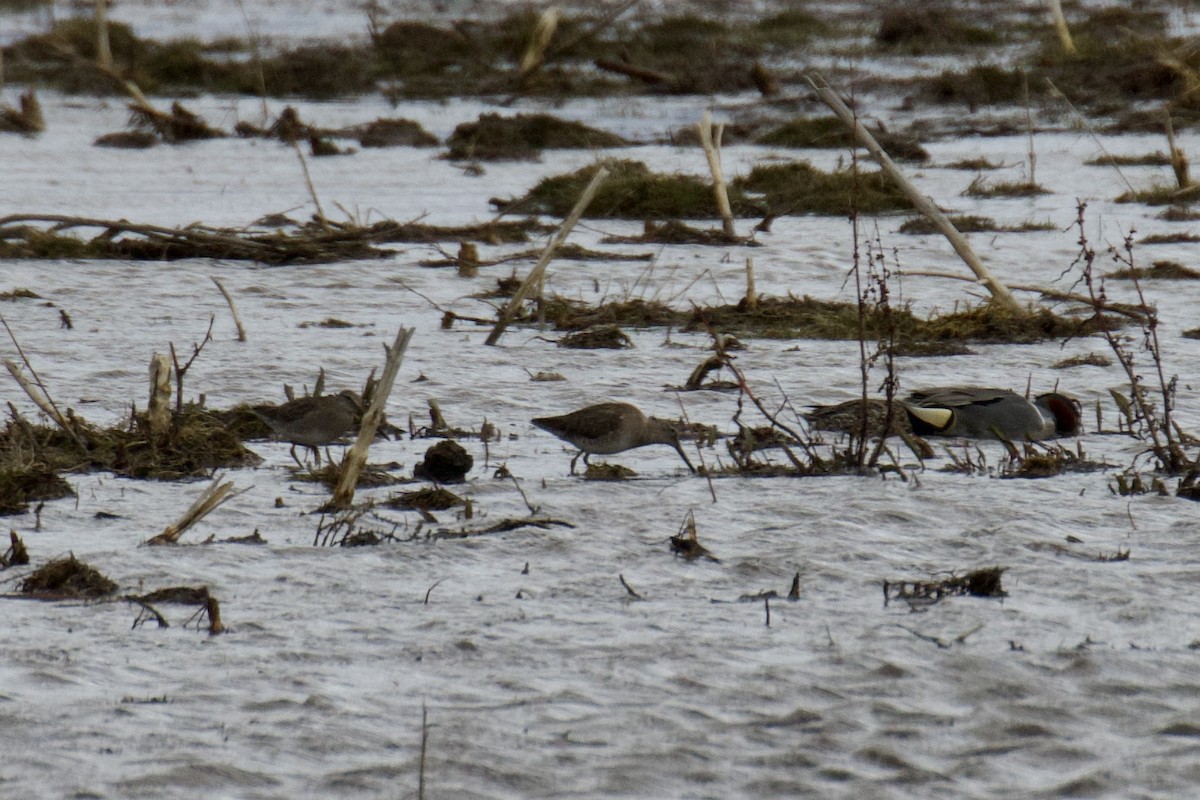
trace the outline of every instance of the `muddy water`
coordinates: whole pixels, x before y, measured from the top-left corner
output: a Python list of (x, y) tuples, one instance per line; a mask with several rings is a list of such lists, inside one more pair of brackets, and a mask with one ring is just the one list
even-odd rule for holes
[[(473, 500), (475, 520), (437, 511), (440, 528), (475, 527), (530, 513), (512, 481), (492, 477), (504, 463), (540, 516), (571, 524), (467, 539), (333, 551), (312, 546), (324, 490), (291, 480), (286, 444), (254, 443), (265, 463), (226, 476), (246, 492), (208, 517), (185, 541), (261, 533), (268, 546), (137, 547), (181, 514), (201, 487), (70, 475), (79, 496), (6, 521), (24, 537), (36, 563), (72, 552), (131, 590), (206, 584), (221, 601), (229, 634), (211, 639), (183, 625), (188, 611), (167, 607), (171, 629), (131, 628), (135, 607), (5, 601), (0, 678), (0, 795), (8, 797), (415, 797), (423, 707), (430, 721), (425, 772), (429, 797), (1184, 797), (1200, 779), (1196, 504), (1170, 498), (1113, 496), (1109, 471), (1032, 481), (943, 473), (946, 456), (897, 478), (721, 479), (712, 484), (687, 474), (670, 448), (649, 448), (617, 458), (640, 474), (627, 484), (590, 484), (566, 475), (571, 452), (528, 420), (608, 397), (732, 429), (733, 395), (671, 392), (707, 354), (703, 335), (634, 331), (632, 351), (559, 350), (551, 332), (514, 328), (497, 348), (483, 347), (483, 328), (439, 329), (442, 309), (490, 317), (489, 305), (473, 298), (513, 267), (486, 267), (475, 280), (417, 264), (438, 254), (426, 246), (399, 246), (389, 260), (272, 268), (229, 262), (2, 262), (0, 291), (30, 287), (46, 300), (4, 303), (1, 311), (54, 396), (94, 422), (111, 425), (144, 399), (150, 354), (200, 341), (213, 315), (214, 336), (188, 374), (186, 391), (216, 406), (282, 400), (282, 384), (309, 385), (323, 366), (331, 387), (359, 386), (401, 325), (417, 328), (387, 412), (395, 423), (423, 425), (431, 397), (455, 426), (498, 425), (500, 442), (463, 442), (477, 462), (462, 493)], [(0, 137), (6, 210), (237, 226), (276, 211), (304, 218), (314, 212), (295, 153), (280, 144), (226, 139), (130, 154), (91, 147), (92, 139), (125, 124), (120, 102), (46, 97), (47, 133), (35, 140)], [(1157, 221), (1153, 209), (1110, 202), (1124, 187), (1111, 169), (1081, 166), (1099, 150), (1086, 133), (1041, 134), (1036, 179), (1052, 192), (1030, 200), (960, 197), (973, 175), (937, 166), (978, 155), (1011, 165), (995, 179), (1023, 177), (1024, 137), (935, 142), (931, 165), (911, 171), (941, 205), (1011, 223), (1050, 221), (1054, 232), (972, 235), (972, 243), (1005, 280), (1070, 288), (1077, 198), (1088, 202), (1087, 233), (1100, 250), (1126, 235), (1189, 231), (1195, 224)], [(846, 299), (852, 230), (842, 218), (782, 218), (752, 248), (612, 247), (615, 252), (654, 252), (654, 262), (555, 263), (549, 289), (582, 298), (653, 297), (683, 304), (741, 297), (745, 257), (753, 256), (759, 292)], [(428, 150), (396, 148), (308, 162), (325, 214), (455, 224), (488, 218), (487, 198), (521, 193), (540, 177), (585, 165), (603, 153), (548, 153), (540, 162), (489, 165), (475, 178)], [(1123, 384), (1118, 368), (1050, 369), (1060, 358), (1105, 350), (1099, 339), (1026, 346), (976, 346), (971, 356), (901, 360), (905, 388), (960, 382), (1068, 390), (1114, 419), (1108, 389)], [(737, 360), (770, 405), (841, 401), (858, 392), (856, 343), (753, 340)], [(1148, 284), (1162, 315), (1168, 370), (1180, 376), (1180, 421), (1200, 428), (1200, 342), (1178, 337), (1197, 323), (1200, 292), (1193, 283)], [(559, 112), (649, 142), (701, 114), (695, 99), (570, 102)], [(993, 564), (1006, 567), (1004, 600), (954, 598), (929, 607), (882, 603), (882, 580), (931, 579)], [(442, 136), (488, 107), (475, 102), (389, 106), (370, 100), (301, 106), (304, 118), (329, 127), (397, 113)], [(902, 236), (890, 216), (866, 224), (901, 270), (963, 272), (940, 238)], [(907, 276), (898, 289), (921, 312), (962, 304), (973, 292), (959, 280)], [(1127, 438), (1096, 433), (1091, 413), (1080, 445), (1090, 457), (1124, 467), (1142, 448)], [(659, 169), (705, 171), (699, 150), (649, 145), (621, 152)], [(719, 563), (679, 561), (666, 546), (689, 512)], [(224, 128), (259, 114), (257, 102), (201, 97), (191, 107)], [(375, 445), (370, 458), (406, 476), (430, 442), (404, 439)], [(733, 146), (724, 153), (730, 175), (789, 152)], [(637, 223), (590, 221), (571, 238), (596, 249), (603, 234), (636, 232)], [(419, 533), (415, 514), (388, 511), (367, 524), (405, 538)], [(1138, 259), (1195, 262), (1191, 244), (1138, 246)], [(738, 597), (787, 586), (800, 573), (800, 601), (747, 602)], [(214, 276), (234, 295), (249, 336), (240, 344)], [(1113, 153), (1161, 150), (1156, 138), (1106, 139)], [(1136, 186), (1169, 178), (1162, 168), (1124, 168)], [(28, 415), (35, 411), (11, 382), (0, 394)], [(560, 371), (566, 382), (531, 383), (537, 371)], [(1003, 461), (999, 446), (980, 445), (989, 465)], [(839, 153), (800, 153), (827, 168)], [(521, 248), (480, 247), (489, 259)], [(0, 575), (10, 592), (24, 571)], [(312, 326), (332, 316), (352, 328)], [(1128, 548), (1129, 561), (1096, 560)], [(701, 457), (721, 462), (722, 444)]]

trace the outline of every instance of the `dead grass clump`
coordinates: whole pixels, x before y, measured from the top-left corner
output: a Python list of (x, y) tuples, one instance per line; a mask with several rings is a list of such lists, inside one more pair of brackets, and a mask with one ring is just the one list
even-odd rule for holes
[(889, 6), (883, 11), (875, 38), (876, 43), (886, 49), (912, 55), (958, 51), (967, 46), (993, 45), (1000, 41), (1000, 37), (996, 32), (969, 24), (947, 3), (912, 3)]
[[(654, 173), (642, 162), (626, 160), (605, 161), (610, 173), (583, 215), (588, 218), (659, 219), (717, 218), (718, 214), (711, 186), (707, 181), (692, 175)], [(520, 210), (527, 213), (566, 217), (598, 169), (598, 165), (590, 165), (569, 174), (545, 177), (521, 199), (505, 202), (491, 201), (506, 210)], [(737, 186), (729, 186), (729, 198), (734, 215), (744, 216), (761, 212)]]
[(1015, 104), (1023, 100), (1026, 85), (1031, 93), (1037, 90), (1034, 80), (1025, 80), (1020, 69), (1008, 69), (993, 65), (977, 65), (962, 72), (949, 70), (919, 85), (918, 96), (926, 101), (946, 105), (965, 105), (972, 109), (981, 106)]
[(419, 123), (404, 118), (380, 118), (371, 122), (346, 130), (341, 133), (355, 137), (363, 148), (407, 146), (412, 147), (433, 147), (439, 144), (437, 137), (425, 130)]
[(40, 599), (52, 600), (90, 598), (99, 598), (117, 591), (118, 585), (98, 571), (85, 563), (78, 560), (72, 555), (67, 558), (52, 561), (39, 568), (23, 580), (19, 592)]
[(439, 28), (422, 22), (402, 20), (392, 23), (374, 35), (373, 42), (377, 51), (393, 73), (399, 76), (427, 75), (441, 73), (471, 58), (475, 50), (472, 41), (459, 30)]
[(503, 117), (498, 114), (487, 113), (481, 115), (477, 122), (459, 124), (446, 142), (449, 150), (445, 157), (453, 159), (504, 160), (536, 158), (545, 149), (590, 149), (627, 146), (628, 142), (620, 136), (573, 121), (563, 120), (547, 114), (519, 114), (513, 117)]
[(1090, 353), (1085, 355), (1076, 356), (1061, 360), (1051, 365), (1051, 369), (1065, 369), (1083, 366), (1108, 367), (1112, 365), (1112, 359), (1100, 353)]
[(93, 142), (93, 146), (121, 149), (147, 149), (160, 143), (161, 139), (153, 133), (146, 131), (118, 131), (100, 136)]
[(465, 505), (465, 500), (460, 496), (441, 487), (432, 487), (415, 491), (405, 492), (387, 499), (384, 503), (387, 507), (399, 510), (420, 510), (427, 511), (446, 510), (453, 507)]
[(629, 337), (615, 325), (597, 327), (571, 333), (559, 339), (557, 343), (559, 347), (574, 349), (623, 349), (632, 348), (633, 344)]
[(732, 237), (720, 229), (701, 229), (690, 226), (679, 220), (667, 220), (659, 224), (646, 219), (643, 234), (636, 236), (606, 236), (600, 242), (608, 244), (690, 244), (724, 246), (734, 244), (754, 245), (755, 243), (736, 237)]
[(1036, 183), (1028, 181), (1000, 182), (988, 183), (981, 177), (976, 177), (963, 193), (964, 196), (985, 198), (994, 197), (1026, 197), (1049, 194), (1048, 190)]
[[(849, 168), (825, 172), (802, 160), (788, 164), (756, 165), (748, 175), (739, 177), (731, 183), (731, 191), (764, 194), (769, 212), (777, 216), (793, 214), (849, 215), (854, 207), (859, 213), (872, 214), (911, 208), (909, 201), (881, 171), (859, 171), (857, 175)], [(711, 190), (704, 183), (704, 190), (711, 194)]]
[(1183, 331), (1181, 335), (1183, 339), (1184, 338), (1195, 339), (1200, 339), (1200, 328), (1194, 328)]
[(968, 171), (987, 171), (999, 169), (1002, 165), (992, 162), (986, 158), (977, 158), (975, 159), (963, 159), (945, 164), (943, 168)]
[(1188, 233), (1180, 232), (1181, 233), (1159, 234), (1154, 234), (1143, 237), (1138, 244), (1150, 245), (1157, 244), (1168, 244), (1191, 243), (1200, 242), (1200, 236)]
[[(757, 137), (755, 143), (762, 145), (795, 148), (848, 148), (853, 145), (853, 138), (844, 123), (833, 116), (794, 119)], [(895, 159), (923, 162), (929, 160), (929, 154), (915, 138), (891, 133), (880, 127), (872, 131), (872, 135), (888, 154)]]
[[(261, 82), (272, 96), (295, 96), (318, 99), (370, 92), (375, 89), (380, 73), (367, 51), (361, 48), (332, 44), (293, 47), (261, 61)], [(252, 64), (236, 74), (239, 90), (245, 93), (257, 93), (260, 79)]]
[(587, 468), (583, 476), (585, 480), (594, 481), (621, 481), (628, 480), (637, 476), (635, 471), (620, 464), (600, 463), (588, 463)]
[(1173, 261), (1165, 260), (1160, 260), (1152, 263), (1149, 269), (1127, 267), (1107, 273), (1105, 277), (1109, 279), (1126, 279), (1193, 280), (1200, 279), (1200, 272)]
[(1171, 166), (1170, 156), (1160, 150), (1152, 153), (1128, 155), (1101, 155), (1083, 162), (1086, 166)]
[(607, 325), (634, 328), (680, 326), (690, 317), (688, 313), (675, 310), (661, 302), (638, 299), (611, 302), (592, 307), (561, 297), (554, 297), (544, 307), (545, 318), (559, 330), (579, 331)]
[(0, 515), (6, 515), (23, 513), (28, 510), (28, 502), (33, 501), (53, 500), (76, 495), (70, 484), (54, 471), (41, 464), (34, 464), (26, 466), (8, 466), (0, 467)]
[[(999, 225), (992, 218), (972, 215), (956, 215), (949, 218), (954, 227), (961, 233), (984, 232), (998, 232), (1017, 233), (1058, 230), (1058, 226), (1048, 222), (1043, 223), (1027, 222), (1014, 226)], [(927, 217), (915, 217), (903, 222), (897, 232), (904, 234), (921, 235), (940, 233)]]
[(903, 581), (895, 582), (884, 580), (883, 585), (885, 603), (894, 600), (937, 602), (947, 597), (968, 595), (979, 597), (1005, 597), (1007, 593), (1002, 586), (1002, 575), (1008, 569), (1004, 567), (990, 567), (971, 571), (961, 576), (954, 576), (938, 581)]

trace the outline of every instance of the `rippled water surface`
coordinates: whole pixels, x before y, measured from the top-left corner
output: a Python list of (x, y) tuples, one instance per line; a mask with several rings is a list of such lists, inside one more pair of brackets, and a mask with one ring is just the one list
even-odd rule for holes
[[(1116, 425), (1108, 390), (1124, 383), (1118, 367), (1049, 368), (1061, 358), (1106, 350), (1099, 338), (1026, 346), (973, 346), (974, 355), (900, 360), (904, 388), (959, 383), (1069, 390), (1090, 410), (1078, 446), (1113, 469), (1032, 481), (944, 472), (945, 455), (920, 468), (900, 451), (909, 478), (715, 479), (691, 477), (670, 448), (648, 448), (613, 458), (640, 473), (629, 483), (590, 483), (567, 475), (570, 451), (528, 420), (608, 398), (734, 430), (735, 394), (671, 392), (708, 353), (705, 335), (631, 330), (634, 350), (560, 350), (554, 332), (515, 327), (493, 348), (469, 322), (441, 330), (442, 310), (492, 317), (479, 294), (530, 260), (483, 269), (477, 279), (418, 265), (438, 255), (430, 246), (402, 245), (386, 260), (280, 268), (229, 262), (0, 262), (0, 292), (29, 287), (44, 299), (0, 303), (1, 312), (56, 400), (98, 424), (114, 424), (146, 398), (150, 355), (201, 341), (212, 315), (214, 336), (187, 374), (185, 391), (215, 407), (283, 400), (282, 384), (305, 385), (324, 367), (330, 388), (359, 387), (401, 325), (416, 329), (387, 410), (393, 423), (423, 425), (431, 397), (454, 426), (497, 425), (500, 442), (463, 441), (476, 463), (460, 493), (472, 500), (475, 519), (435, 511), (440, 529), (474, 528), (530, 512), (512, 480), (493, 477), (504, 463), (539, 516), (571, 524), (471, 538), (337, 550), (312, 546), (325, 489), (292, 480), (287, 444), (253, 442), (263, 465), (226, 474), (244, 493), (209, 516), (175, 548), (138, 547), (181, 515), (204, 484), (150, 483), (97, 474), (67, 476), (79, 495), (4, 521), (25, 539), (35, 564), (72, 552), (132, 592), (174, 585), (208, 585), (230, 631), (214, 638), (183, 625), (187, 611), (166, 606), (172, 628), (134, 627), (135, 606), (3, 600), (4, 646), (0, 653), (0, 797), (414, 797), (418, 789), (422, 709), (428, 709), (427, 796), (448, 798), (727, 797), (1187, 797), (1200, 782), (1199, 505), (1170, 497), (1113, 495), (1110, 476), (1140, 453), (1140, 442), (1096, 432), (1093, 403)], [(92, 147), (96, 136), (125, 126), (126, 111), (118, 100), (45, 96), (48, 131), (37, 139), (0, 136), (6, 209), (170, 224), (244, 225), (269, 212), (305, 217), (314, 211), (295, 152), (280, 143), (227, 139), (129, 153)], [(1081, 166), (1100, 149), (1086, 132), (1039, 134), (1037, 180), (1052, 192), (1036, 198), (979, 200), (959, 196), (974, 175), (938, 166), (973, 156), (1013, 165), (1000, 178), (1022, 178), (1025, 137), (935, 141), (930, 165), (908, 170), (941, 205), (1007, 223), (1052, 222), (1053, 232), (972, 235), (971, 242), (1006, 281), (1071, 289), (1077, 199), (1088, 202), (1087, 233), (1101, 251), (1126, 235), (1190, 231), (1196, 223), (1162, 222), (1149, 207), (1112, 203), (1124, 186), (1112, 169)], [(588, 221), (571, 241), (612, 252), (654, 252), (653, 262), (553, 262), (548, 289), (592, 302), (629, 296), (702, 303), (743, 296), (745, 257), (753, 256), (759, 292), (853, 299), (844, 282), (853, 249), (850, 224), (841, 218), (781, 217), (755, 248), (601, 246), (604, 234), (637, 232), (639, 223)], [(548, 152), (541, 161), (491, 164), (476, 178), (429, 150), (394, 148), (308, 162), (326, 214), (457, 224), (490, 218), (489, 197), (520, 194), (540, 177), (589, 164), (605, 152)], [(769, 406), (841, 401), (859, 392), (857, 343), (751, 340), (737, 362)], [(555, 112), (646, 141), (749, 98), (630, 99), (567, 103)], [(1179, 375), (1179, 417), (1185, 428), (1200, 429), (1200, 342), (1179, 337), (1200, 320), (1196, 283), (1153, 282), (1146, 291), (1160, 309), (1168, 372)], [(299, 105), (304, 119), (331, 127), (394, 114), (414, 118), (440, 137), (491, 107), (475, 100), (390, 106), (370, 97), (356, 102)], [(919, 608), (883, 602), (882, 581), (933, 579), (992, 565), (1004, 566), (1005, 599), (954, 598)], [(902, 270), (964, 272), (940, 237), (898, 235), (899, 217), (866, 222)], [(899, 291), (919, 312), (952, 308), (977, 293), (960, 280), (907, 276)], [(618, 152), (659, 169), (706, 173), (700, 150), (649, 144)], [(405, 438), (374, 444), (369, 459), (404, 477), (432, 442)], [(199, 97), (189, 106), (222, 128), (259, 114), (258, 101)], [(675, 559), (666, 544), (690, 513), (718, 563)], [(725, 150), (726, 173), (797, 153), (742, 146)], [(1137, 258), (1195, 264), (1194, 244), (1137, 245)], [(371, 523), (406, 538), (419, 532), (415, 513), (394, 511)], [(1164, 147), (1156, 137), (1105, 138), (1110, 152), (1145, 153)], [(744, 603), (740, 596), (787, 589), (798, 571), (800, 600)], [(241, 344), (213, 276), (232, 293), (248, 332)], [(1124, 168), (1135, 186), (1169, 178), (1166, 168)], [(11, 381), (0, 395), (30, 417), (37, 411)], [(268, 545), (194, 544), (259, 531)], [(815, 150), (799, 154), (827, 168), (845, 154)], [(981, 443), (988, 464), (1003, 463), (1001, 446)], [(710, 465), (728, 457), (721, 442), (701, 454)], [(562, 373), (563, 383), (530, 382), (539, 371)], [(0, 573), (11, 592), (28, 568)], [(344, 329), (311, 325), (331, 317), (352, 323)], [(485, 259), (524, 248), (481, 247)], [(1128, 548), (1129, 561), (1097, 560)]]

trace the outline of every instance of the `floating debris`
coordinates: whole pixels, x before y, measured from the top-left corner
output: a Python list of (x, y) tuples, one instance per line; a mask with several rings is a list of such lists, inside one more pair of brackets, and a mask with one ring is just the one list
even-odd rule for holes
[(117, 590), (117, 584), (89, 565), (76, 559), (72, 553), (68, 558), (52, 561), (37, 569), (22, 581), (19, 591), (36, 599), (51, 600), (97, 598), (111, 594)]

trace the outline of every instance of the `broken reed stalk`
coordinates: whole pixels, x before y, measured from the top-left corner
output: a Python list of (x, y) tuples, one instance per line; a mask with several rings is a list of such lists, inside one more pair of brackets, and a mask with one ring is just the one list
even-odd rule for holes
[(148, 404), (148, 419), (152, 436), (157, 438), (166, 433), (170, 425), (171, 417), (170, 405), (172, 368), (170, 359), (164, 354), (153, 353), (149, 369), (150, 379), (150, 390)]
[(752, 258), (747, 257), (746, 262), (746, 283), (745, 306), (748, 311), (755, 311), (757, 308), (757, 297), (753, 262)]
[(1060, 0), (1048, 0), (1054, 28), (1064, 52), (1069, 56), (1075, 56), (1077, 52), (1063, 12)]
[(359, 475), (365, 465), (368, 451), (384, 415), (384, 409), (414, 329), (401, 327), (391, 348), (385, 346), (386, 362), (382, 374), (374, 389), (369, 406), (364, 414), (357, 438), (343, 459), (338, 482), (328, 507), (338, 509), (348, 509), (352, 504)]
[(148, 540), (144, 543), (151, 546), (177, 544), (180, 536), (218, 507), (242, 492), (233, 491), (233, 481), (220, 482), (222, 476), (218, 475), (213, 480), (180, 518), (174, 523), (166, 527), (162, 533)]
[(836, 93), (831, 89), (820, 74), (816, 74), (816, 79), (809, 77), (808, 82), (842, 122), (853, 131), (858, 141), (870, 152), (882, 169), (920, 213), (932, 222), (935, 226), (948, 240), (958, 255), (988, 290), (994, 302), (1014, 312), (1021, 312), (1021, 308), (1008, 289), (983, 263), (975, 253), (965, 238), (935, 204), (912, 184)]
[(209, 620), (209, 635), (214, 636), (223, 633), (226, 629), (222, 622), (220, 614), (220, 608), (218, 600), (210, 595), (206, 601), (206, 610)]
[(556, 30), (561, 10), (554, 5), (545, 10), (539, 18), (531, 34), (531, 38), (523, 56), (518, 71), (518, 78), (523, 79), (531, 74), (541, 67), (544, 62), (546, 50), (550, 43)]
[(1034, 134), (1028, 87), (1028, 77), (1026, 72), (1022, 69), (1021, 74), (1023, 102), (1027, 127), (1029, 172), (1028, 183), (1032, 186), (1036, 186), (1036, 166), (1037, 158), (1034, 143)]
[(539, 285), (546, 269), (555, 254), (579, 220), (601, 185), (609, 174), (608, 167), (600, 166), (571, 211), (542, 253), (538, 261), (518, 288), (516, 292), (501, 312), (495, 325), (484, 343), (490, 346), (495, 345), (533, 288)]
[(713, 183), (713, 191), (718, 212), (722, 220), (723, 231), (727, 237), (736, 238), (736, 232), (733, 216), (728, 197), (727, 187), (721, 163), (720, 148), (724, 125), (720, 123), (713, 125), (709, 112), (705, 111), (700, 122), (696, 126), (699, 136), (700, 143), (703, 148), (709, 165)]
[(103, 69), (113, 69), (113, 59), (110, 45), (107, 18), (107, 6), (108, 0), (95, 0), (94, 7), (94, 17), (96, 29), (97, 49), (97, 62)]
[(238, 312), (232, 297), (223, 285), (220, 280), (215, 277), (209, 276), (225, 299), (230, 309), (237, 331), (237, 341), (242, 342), (246, 342), (246, 334)]
[(417, 796), (418, 800), (426, 800), (426, 762), (428, 738), (427, 706), (423, 701), (422, 710), (421, 741), (420, 746), (418, 778), (418, 787)]
[(324, 231), (329, 232), (330, 226), (325, 215), (318, 196), (309, 171), (306, 160), (297, 140), (293, 139), (291, 143), (296, 153), (299, 160), (307, 187), (316, 209), (318, 220)]
[(1171, 165), (1177, 181), (1178, 189), (1188, 189), (1191, 185), (1189, 170), (1190, 162), (1183, 150), (1177, 146), (1174, 130), (1169, 107), (1164, 108), (1165, 126)]

